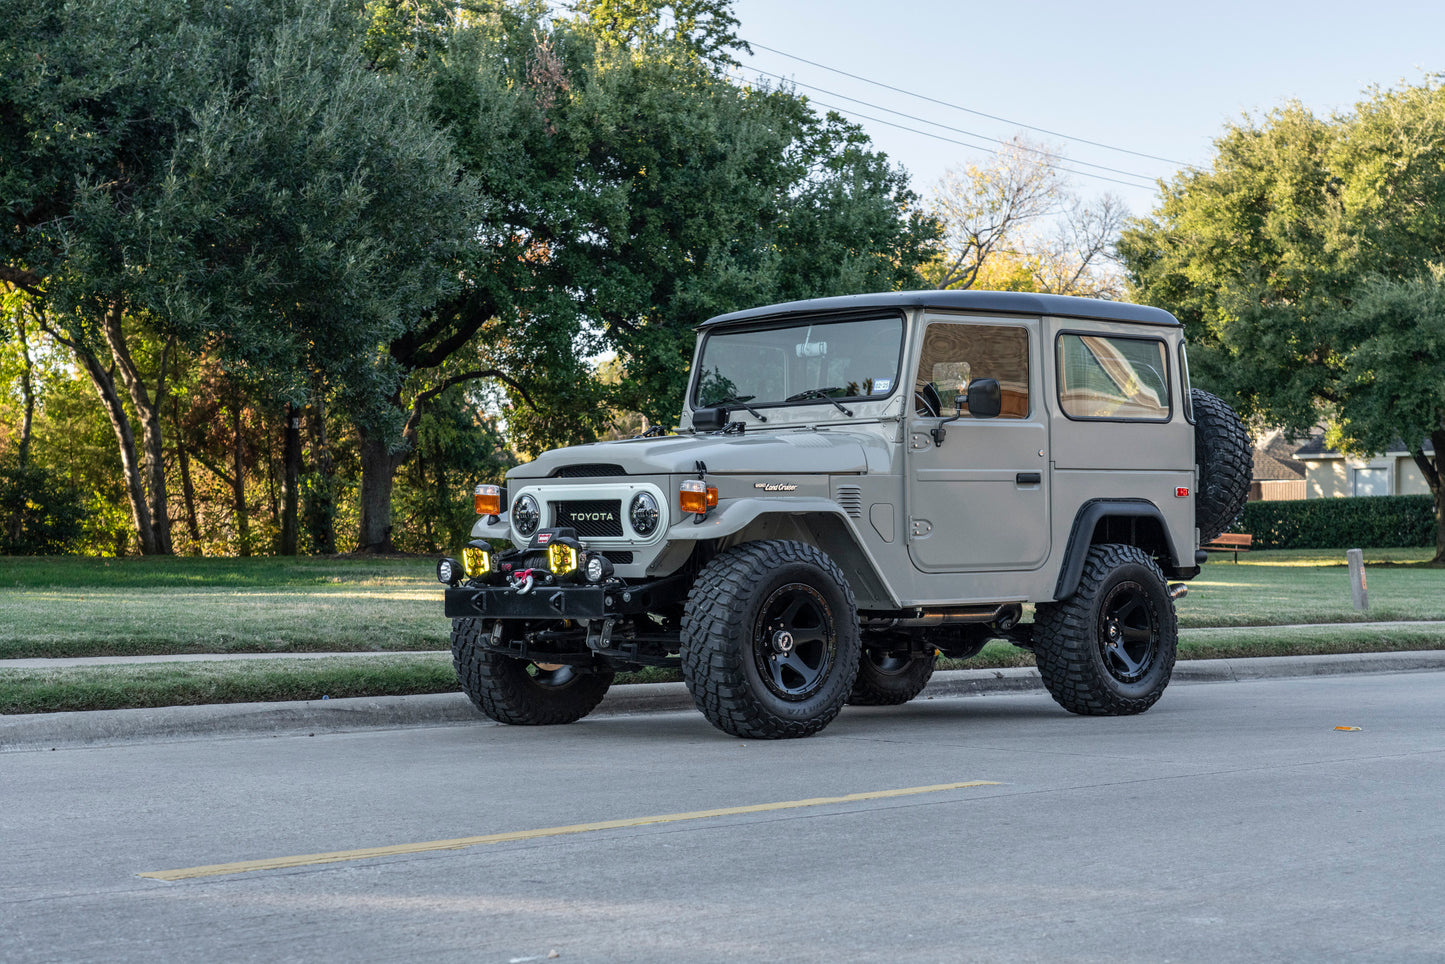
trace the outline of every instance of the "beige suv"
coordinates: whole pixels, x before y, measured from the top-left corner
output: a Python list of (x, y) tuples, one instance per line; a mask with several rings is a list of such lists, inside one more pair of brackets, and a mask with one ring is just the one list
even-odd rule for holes
[(724, 732), (752, 738), (802, 737), (826, 727), (846, 702), (897, 705), (921, 692), (939, 655), (967, 659), (995, 638), (1032, 650), (1047, 688), (1063, 707), (1081, 714), (1141, 713), (1161, 696), (1173, 668), (1177, 637), (1174, 601), (1204, 559), (1199, 547), (1234, 521), (1248, 491), (1251, 461), (1244, 428), (1223, 401), (1190, 387), (1181, 325), (1163, 310), (1113, 302), (1020, 293), (932, 291), (863, 295), (769, 306), (717, 317), (701, 325), (681, 425), (675, 432), (555, 450), (509, 472), (506, 487), (477, 487), (479, 520), (461, 560), (443, 559), (438, 568), (461, 686), (484, 713), (508, 724), (566, 723), (582, 718), (599, 703), (619, 668), (678, 667), (699, 709)]

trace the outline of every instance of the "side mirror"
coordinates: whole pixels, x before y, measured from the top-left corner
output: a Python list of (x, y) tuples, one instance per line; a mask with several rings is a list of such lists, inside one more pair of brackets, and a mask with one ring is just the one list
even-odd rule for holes
[(997, 380), (990, 378), (981, 378), (970, 382), (967, 394), (967, 406), (970, 414), (976, 418), (992, 418), (1001, 415), (1001, 388)]
[(1001, 412), (1001, 388), (997, 380), (989, 378), (981, 378), (971, 382), (965, 397), (961, 395), (955, 398), (956, 414), (943, 420), (930, 431), (936, 447), (941, 446), (946, 436), (945, 424), (964, 418), (965, 407), (970, 416), (977, 418), (996, 418)]
[(694, 430), (704, 432), (713, 432), (721, 430), (727, 423), (729, 414), (728, 408), (720, 406), (695, 408), (692, 415), (692, 426)]

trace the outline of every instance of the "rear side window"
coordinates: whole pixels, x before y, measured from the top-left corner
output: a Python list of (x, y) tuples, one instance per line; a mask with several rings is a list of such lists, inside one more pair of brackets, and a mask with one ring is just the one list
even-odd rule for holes
[(1065, 333), (1058, 337), (1058, 379), (1060, 408), (1069, 418), (1139, 421), (1169, 421), (1171, 408), (1166, 343), (1157, 339)]

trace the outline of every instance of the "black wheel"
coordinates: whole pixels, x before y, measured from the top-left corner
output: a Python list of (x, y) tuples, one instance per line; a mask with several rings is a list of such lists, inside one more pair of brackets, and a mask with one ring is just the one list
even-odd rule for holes
[(901, 650), (889, 651), (886, 645), (865, 647), (860, 659), (858, 673), (851, 690), (848, 702), (855, 705), (900, 705), (913, 699), (924, 689), (933, 674), (936, 662), (936, 652), (930, 650), (926, 656), (908, 654), (906, 639)]
[(1201, 543), (1211, 541), (1234, 524), (1247, 500), (1252, 479), (1252, 448), (1247, 432), (1234, 410), (1219, 397), (1195, 388), (1190, 394), (1195, 418), (1195, 442), (1198, 477), (1195, 505), (1196, 522)]
[(1177, 626), (1175, 610), (1160, 568), (1140, 549), (1125, 545), (1105, 544), (1090, 548), (1077, 591), (1065, 600), (1036, 606), (1033, 646), (1042, 679), (1056, 701), (1071, 712), (1088, 715), (1126, 715), (1144, 712), (1158, 700), (1169, 681), (1177, 652)]
[(458, 619), (454, 620), (451, 637), (454, 665), (463, 690), (480, 711), (498, 722), (521, 725), (543, 725), (572, 723), (586, 716), (599, 704), (612, 682), (614, 674), (611, 670), (584, 669), (568, 665), (537, 663), (489, 651), (484, 648), (486, 632), (482, 619)]
[(684, 617), (681, 652), (683, 677), (696, 705), (716, 727), (735, 736), (766, 739), (809, 736), (825, 727), (844, 706), (858, 668), (860, 641), (854, 598), (840, 570), (822, 551), (801, 542), (765, 541), (744, 544), (719, 554), (701, 570), (689, 594)]

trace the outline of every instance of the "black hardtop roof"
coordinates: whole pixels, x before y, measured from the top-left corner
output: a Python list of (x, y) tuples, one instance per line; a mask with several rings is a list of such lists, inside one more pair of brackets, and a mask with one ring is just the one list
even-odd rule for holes
[(934, 308), (998, 313), (1069, 317), (1093, 320), (1179, 327), (1180, 323), (1172, 314), (1159, 308), (1090, 298), (1022, 292), (925, 290), (875, 293), (804, 300), (765, 306), (715, 316), (702, 323), (701, 328), (747, 321), (759, 321), (790, 314), (822, 314), (849, 313), (870, 309)]

